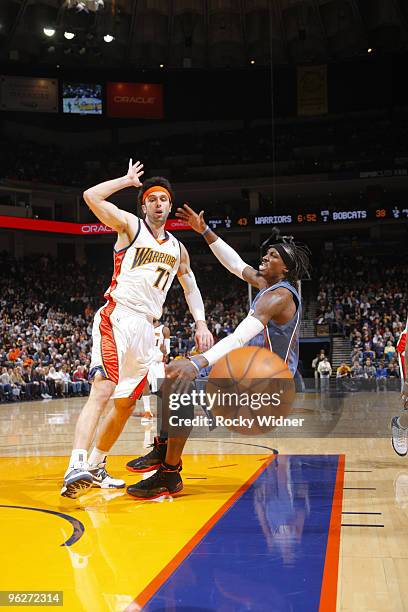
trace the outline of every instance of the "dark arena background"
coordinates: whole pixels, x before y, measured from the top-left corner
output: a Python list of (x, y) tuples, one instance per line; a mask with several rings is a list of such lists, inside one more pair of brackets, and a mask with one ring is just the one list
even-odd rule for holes
[[(172, 611), (375, 612), (408, 610), (408, 472), (402, 367), (408, 300), (408, 2), (400, 0), (0, 0), (0, 489), (1, 553), (0, 606), (61, 606), (65, 611)], [(164, 228), (186, 247), (204, 305), (207, 324), (217, 346), (245, 319), (258, 290), (222, 266), (201, 236), (175, 213), (185, 203), (203, 215), (209, 228), (258, 271), (262, 245), (275, 229), (311, 249), (311, 272), (295, 283), (303, 302), (291, 424), (260, 433), (196, 422), (186, 446), (177, 496), (169, 489), (146, 501), (125, 488), (170, 470), (169, 447), (150, 470), (131, 474), (133, 458), (161, 451), (163, 414), (154, 388), (134, 395), (126, 424), (104, 464), (103, 451), (98, 468), (107, 486), (95, 482), (79, 497), (62, 496), (77, 420), (95, 385), (91, 365), (93, 323), (112, 279), (116, 232), (84, 202), (83, 192), (100, 183), (128, 175), (129, 158), (144, 163), (143, 181), (159, 175), (169, 180), (176, 196)], [(195, 323), (177, 278), (166, 297), (160, 323), (169, 328), (170, 344), (161, 341), (166, 369), (185, 358), (199, 359)], [(128, 186), (105, 198), (123, 211), (144, 217), (135, 187)], [(114, 403), (96, 398), (95, 407), (101, 429)], [(211, 367), (197, 373), (196, 388), (205, 389)], [(94, 464), (86, 459), (79, 466), (89, 475)], [(193, 414), (208, 416), (208, 409), (195, 405)], [(110, 379), (102, 364), (98, 375)]]

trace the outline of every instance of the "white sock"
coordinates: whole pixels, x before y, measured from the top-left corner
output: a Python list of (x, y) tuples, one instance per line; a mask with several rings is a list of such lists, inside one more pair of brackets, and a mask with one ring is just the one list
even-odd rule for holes
[(151, 447), (152, 439), (152, 434), (151, 429), (148, 425), (148, 427), (144, 434), (144, 441), (143, 448), (148, 448), (150, 445)]
[(94, 447), (90, 455), (89, 459), (89, 463), (91, 467), (95, 466), (102, 462), (107, 455), (108, 454), (106, 451), (102, 451)]
[(87, 450), (83, 449), (73, 449), (72, 451), (70, 460), (69, 465), (71, 467), (75, 465), (73, 464), (80, 463), (86, 463), (87, 461)]
[(148, 395), (150, 396), (142, 396), (144, 411), (147, 412), (151, 413), (150, 402), (150, 397), (152, 396)]

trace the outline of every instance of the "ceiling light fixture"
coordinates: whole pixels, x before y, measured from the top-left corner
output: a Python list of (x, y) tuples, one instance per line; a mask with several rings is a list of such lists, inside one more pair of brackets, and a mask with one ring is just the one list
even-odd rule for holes
[(71, 40), (75, 37), (75, 33), (66, 31), (64, 32), (64, 36), (67, 40)]
[(111, 35), (109, 34), (105, 34), (107, 35), (103, 35), (105, 36), (103, 37), (105, 42), (108, 43), (112, 42), (114, 39), (115, 38)]
[(55, 28), (45, 27), (43, 28), (43, 32), (47, 37), (51, 37), (55, 35)]

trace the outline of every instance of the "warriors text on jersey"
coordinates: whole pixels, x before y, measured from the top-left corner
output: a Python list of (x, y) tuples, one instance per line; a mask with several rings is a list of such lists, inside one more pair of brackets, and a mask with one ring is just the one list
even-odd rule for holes
[(111, 284), (105, 294), (106, 299), (137, 313), (158, 319), (161, 317), (163, 305), (168, 291), (177, 272), (180, 262), (180, 243), (176, 238), (165, 231), (166, 238), (162, 241), (157, 241), (145, 220), (139, 220), (139, 226), (135, 238), (129, 246), (114, 252), (114, 271)]

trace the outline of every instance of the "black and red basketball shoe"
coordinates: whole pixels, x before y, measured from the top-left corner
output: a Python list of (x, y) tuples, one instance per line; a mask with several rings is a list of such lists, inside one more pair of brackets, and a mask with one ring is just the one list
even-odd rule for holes
[(183, 491), (183, 482), (179, 472), (182, 470), (182, 464), (180, 460), (180, 465), (173, 467), (163, 463), (153, 475), (133, 485), (127, 486), (127, 493), (139, 500), (153, 500), (165, 496), (171, 496)]
[(153, 450), (145, 455), (129, 461), (126, 465), (127, 470), (132, 472), (143, 473), (155, 470), (157, 470), (165, 460), (167, 447), (167, 441), (161, 441), (159, 437), (154, 437)]

